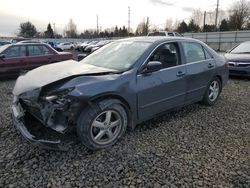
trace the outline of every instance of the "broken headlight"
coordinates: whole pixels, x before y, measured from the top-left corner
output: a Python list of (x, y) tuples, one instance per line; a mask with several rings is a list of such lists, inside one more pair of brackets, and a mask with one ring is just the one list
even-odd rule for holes
[(63, 109), (67, 108), (70, 101), (71, 100), (67, 98), (67, 97), (70, 92), (74, 90), (74, 87), (69, 88), (60, 90), (58, 90), (56, 91), (51, 93), (45, 97), (44, 98), (47, 102), (52, 103), (55, 108), (59, 109)]

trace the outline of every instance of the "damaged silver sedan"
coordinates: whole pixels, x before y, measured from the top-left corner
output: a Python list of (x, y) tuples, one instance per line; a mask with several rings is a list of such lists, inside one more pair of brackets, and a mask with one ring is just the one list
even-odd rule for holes
[(101, 149), (109, 147), (116, 143), (123, 135), (128, 128), (133, 129), (136, 124), (151, 118), (160, 113), (201, 100), (208, 105), (213, 105), (217, 100), (228, 78), (228, 69), (224, 59), (206, 45), (193, 39), (157, 37), (142, 37), (121, 40), (111, 43), (95, 52), (79, 62), (71, 60), (40, 67), (20, 76), (16, 82), (13, 92), (14, 97), (12, 107), (13, 122), (24, 137), (30, 142), (43, 147), (57, 149), (63, 149), (65, 145), (63, 144), (70, 132), (74, 130), (84, 145), (93, 150)]

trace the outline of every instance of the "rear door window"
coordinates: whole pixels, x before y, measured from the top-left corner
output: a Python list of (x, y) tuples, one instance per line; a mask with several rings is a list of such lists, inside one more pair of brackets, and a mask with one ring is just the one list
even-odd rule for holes
[(186, 60), (187, 63), (198, 62), (198, 61), (202, 61), (206, 60), (206, 58), (203, 48), (199, 43), (191, 42), (182, 42), (182, 44)]
[(173, 32), (169, 32), (168, 35), (169, 36), (174, 36), (174, 33)]
[(44, 55), (44, 52), (42, 46), (29, 45), (28, 48), (29, 57), (30, 56), (35, 56)]

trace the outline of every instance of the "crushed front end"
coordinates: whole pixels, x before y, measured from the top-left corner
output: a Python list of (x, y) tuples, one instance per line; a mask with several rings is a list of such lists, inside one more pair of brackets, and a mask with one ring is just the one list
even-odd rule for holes
[(38, 146), (50, 149), (65, 150), (67, 146), (72, 140), (69, 136), (65, 134), (70, 132), (76, 123), (76, 121), (78, 114), (78, 110), (80, 103), (74, 100), (78, 100), (73, 97), (70, 97), (69, 94), (74, 88), (61, 89), (51, 91), (45, 88), (39, 88), (34, 90), (26, 92), (14, 97), (12, 105), (12, 111), (13, 123), (15, 126), (28, 141)]

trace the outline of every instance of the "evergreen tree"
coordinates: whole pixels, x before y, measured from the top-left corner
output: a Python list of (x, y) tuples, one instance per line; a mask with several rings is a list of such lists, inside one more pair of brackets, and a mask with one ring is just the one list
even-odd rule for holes
[(52, 28), (50, 22), (47, 27), (47, 30), (45, 32), (45, 37), (48, 38), (54, 38), (54, 32)]
[(220, 28), (219, 26), (220, 31), (229, 31), (229, 27), (228, 22), (226, 19), (224, 19), (221, 21)]
[(188, 27), (188, 31), (193, 32), (199, 32), (200, 30), (200, 29), (199, 25), (195, 24), (193, 19), (192, 19), (189, 24)]
[(189, 31), (188, 26), (185, 21), (182, 21), (179, 25), (177, 29), (178, 32), (180, 33), (184, 33)]

